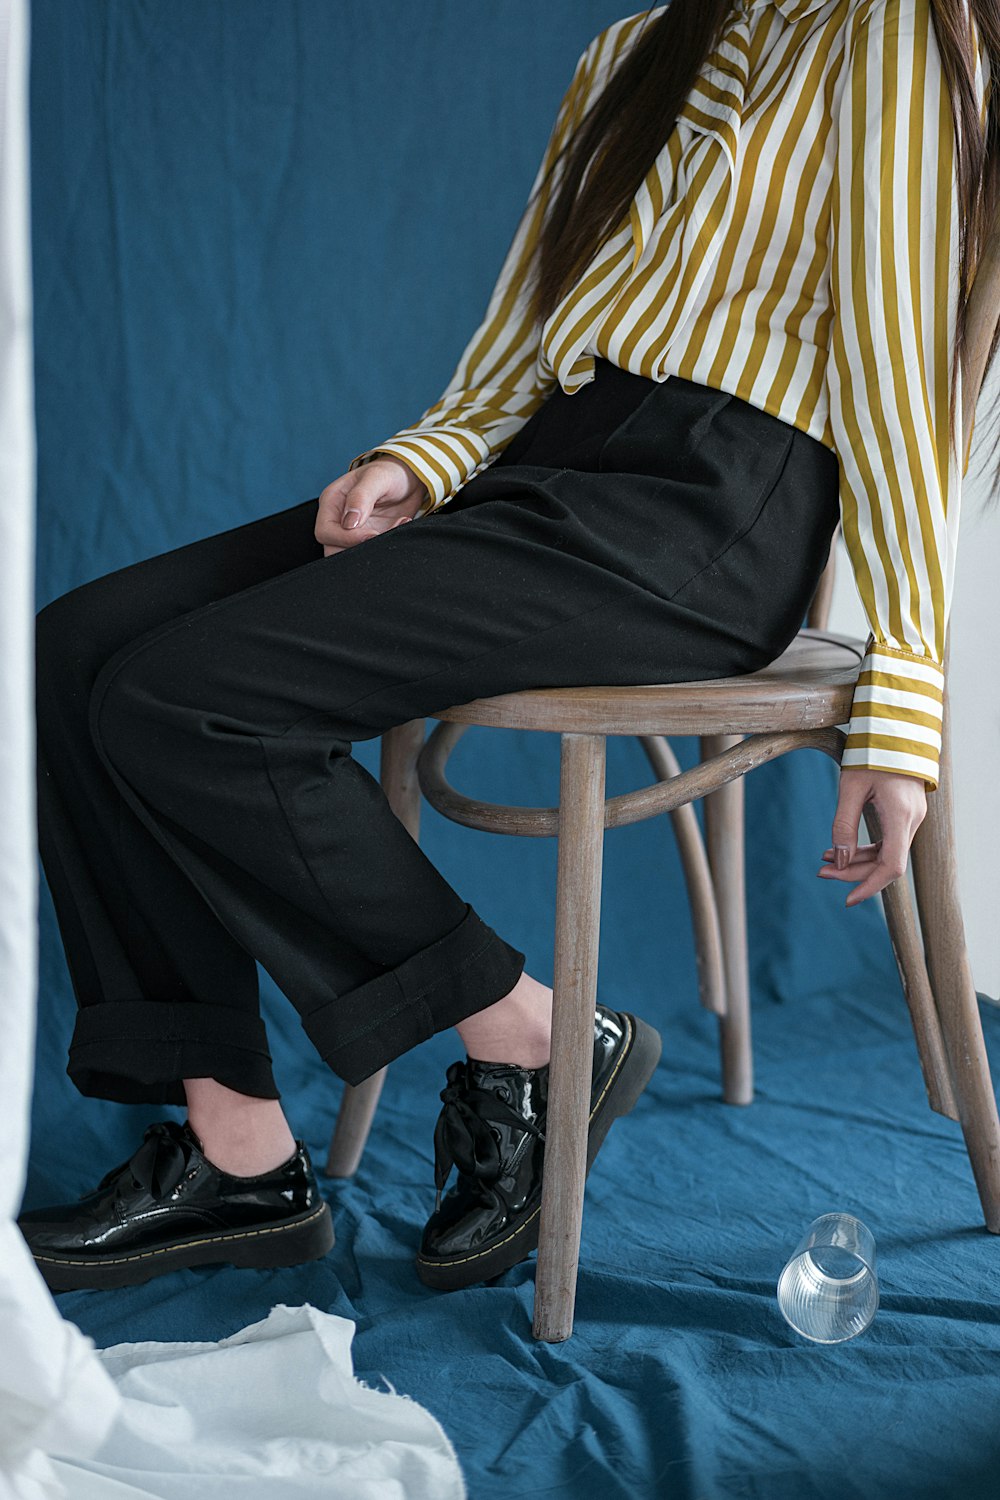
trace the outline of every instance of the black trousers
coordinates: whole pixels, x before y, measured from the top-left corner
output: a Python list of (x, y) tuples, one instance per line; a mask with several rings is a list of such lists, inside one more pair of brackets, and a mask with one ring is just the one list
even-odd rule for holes
[(394, 816), (377, 781), (352, 756), (350, 747), (395, 725), (477, 697), (548, 685), (635, 684), (708, 678), (757, 669), (782, 652), (800, 626), (838, 519), (838, 458), (822, 443), (736, 397), (674, 376), (658, 384), (599, 359), (595, 381), (570, 397), (558, 387), (497, 459), (438, 511), (325, 558), (314, 536), (316, 498), (104, 575), (54, 600), (37, 614), (38, 839), (78, 1006), (67, 1071), (81, 1093), (125, 1102), (184, 1103), (183, 1077), (210, 1076), (246, 1094), (278, 1099), (259, 1002), (256, 959), (296, 1008), (312, 1042), (336, 1074), (355, 1084), (415, 1044), (495, 1002), (517, 983), (525, 956), (499, 936), (445, 880)]

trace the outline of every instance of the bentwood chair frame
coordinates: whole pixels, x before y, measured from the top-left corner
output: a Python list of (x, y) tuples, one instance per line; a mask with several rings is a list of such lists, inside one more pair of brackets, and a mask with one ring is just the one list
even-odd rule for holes
[[(481, 699), (434, 714), (439, 722), (425, 742), (423, 718), (394, 727), (382, 735), (380, 780), (391, 807), (417, 840), (421, 795), (448, 818), (473, 828), (511, 835), (558, 838), (552, 1050), (533, 1331), (540, 1340), (561, 1341), (572, 1333), (585, 1181), (604, 830), (667, 812), (671, 816), (691, 902), (701, 1003), (719, 1019), (723, 1099), (745, 1105), (753, 1099), (744, 879), (743, 776), (754, 767), (799, 748), (818, 748), (839, 763), (864, 644), (826, 631), (833, 580), (834, 548), (809, 610), (808, 626), (777, 661), (759, 672), (721, 680), (636, 687), (542, 688)], [(940, 782), (912, 844), (911, 861), (919, 924), (906, 877), (883, 889), (886, 919), (912, 1023), (929, 1106), (961, 1125), (988, 1232), (1000, 1234), (1000, 1126), (960, 910), (954, 831), (949, 700), (945, 686)], [(470, 724), (561, 734), (560, 806), (531, 808), (481, 802), (456, 792), (444, 775), (448, 755)], [(962, 451), (967, 462), (977, 402), (1000, 311), (1000, 221), (979, 264), (969, 308), (968, 352), (963, 369)], [(332, 1176), (353, 1176), (363, 1150), (384, 1078), (385, 1069), (343, 1095), (326, 1170)], [(605, 799), (605, 747), (608, 734), (638, 736), (658, 780), (647, 787)], [(681, 772), (666, 735), (699, 736), (701, 763)], [(871, 839), (881, 834), (873, 808), (863, 814)], [(704, 844), (692, 803), (704, 798)]]

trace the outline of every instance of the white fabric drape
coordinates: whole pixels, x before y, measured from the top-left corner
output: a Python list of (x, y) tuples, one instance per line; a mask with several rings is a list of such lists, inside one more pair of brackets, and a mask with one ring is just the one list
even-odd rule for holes
[(267, 1319), (215, 1344), (141, 1343), (101, 1351), (57, 1310), (15, 1223), (24, 1189), (33, 1062), (37, 981), (37, 854), (35, 804), (33, 687), (35, 458), (28, 166), (29, 0), (0, 0), (0, 1006), (0, 1500), (161, 1500), (192, 1495), (261, 1500), (346, 1495), (363, 1500), (464, 1500), (465, 1486), (453, 1448), (433, 1417), (409, 1398), (369, 1389), (354, 1379), (349, 1351), (355, 1324), (310, 1307), (276, 1307)]
[(28, 168), (28, 0), (0, 0), (0, 1002), (3, 1008), (0, 1045), (0, 1351), (0, 1491), (25, 1498), (58, 1493), (43, 1451), (50, 1446), (85, 1455), (100, 1443), (117, 1412), (120, 1398), (88, 1339), (61, 1318), (13, 1221), (23, 1193), (33, 1056), (37, 963), (37, 863), (34, 807), (33, 616), (35, 439), (34, 435)]

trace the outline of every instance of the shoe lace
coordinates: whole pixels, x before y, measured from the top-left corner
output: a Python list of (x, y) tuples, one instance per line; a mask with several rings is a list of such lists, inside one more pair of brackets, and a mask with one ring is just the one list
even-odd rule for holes
[(186, 1170), (191, 1150), (185, 1145), (180, 1126), (175, 1121), (159, 1121), (145, 1129), (143, 1143), (131, 1157), (105, 1174), (98, 1186), (104, 1188), (123, 1170), (128, 1169), (136, 1183), (157, 1199), (165, 1197), (178, 1183)]
[(545, 1132), (507, 1104), (493, 1091), (468, 1084), (467, 1064), (457, 1061), (447, 1068), (447, 1084), (440, 1094), (443, 1106), (436, 1123), (434, 1133), (434, 1170), (436, 1193), (435, 1212), (440, 1206), (442, 1192), (452, 1166), (457, 1166), (460, 1173), (484, 1186), (494, 1184), (500, 1176), (502, 1164), (497, 1135), (489, 1123), (490, 1118), (505, 1121), (543, 1141)]

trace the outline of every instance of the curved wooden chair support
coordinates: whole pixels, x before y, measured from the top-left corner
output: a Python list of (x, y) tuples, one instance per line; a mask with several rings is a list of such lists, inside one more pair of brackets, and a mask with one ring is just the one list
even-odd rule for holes
[[(838, 760), (843, 733), (833, 729), (766, 732), (743, 739), (684, 772), (603, 801), (605, 829), (629, 825), (677, 808), (709, 794), (764, 763), (798, 748), (821, 748)], [(459, 737), (455, 729), (467, 727), (441, 723), (432, 732), (418, 758), (418, 775), (426, 799), (436, 810), (454, 822), (483, 831), (520, 836), (558, 836), (560, 829), (559, 807), (536, 808), (492, 803), (474, 799), (457, 791), (443, 776), (447, 757)]]
[[(466, 826), (520, 837), (558, 837), (552, 1055), (533, 1333), (540, 1339), (558, 1342), (571, 1334), (583, 1204), (604, 830), (670, 814), (690, 898), (702, 1005), (719, 1018), (724, 1100), (745, 1106), (753, 1097), (744, 882), (743, 776), (761, 764), (799, 748), (817, 748), (839, 762), (863, 644), (827, 631), (835, 568), (835, 538), (804, 629), (779, 660), (757, 673), (713, 681), (628, 687), (545, 688), (481, 699), (436, 713), (437, 725), (425, 743), (423, 719), (401, 725), (383, 734), (381, 777), (389, 802), (416, 839), (421, 794), (445, 816)], [(931, 1108), (961, 1124), (988, 1231), (1000, 1234), (1000, 1124), (964, 937), (955, 854), (948, 691), (946, 686), (940, 783), (914, 840), (911, 859), (917, 911), (908, 879), (897, 880), (883, 891), (883, 904)], [(543, 809), (490, 803), (461, 794), (446, 780), (446, 761), (467, 727), (473, 724), (560, 734), (560, 805)], [(981, 255), (969, 307), (967, 352), (963, 367), (963, 452), (967, 469), (976, 405), (1000, 310), (1000, 223)], [(385, 1070), (357, 1088), (346, 1088), (326, 1170), (349, 1176), (357, 1167)], [(608, 799), (605, 795), (605, 747), (607, 734), (638, 737), (656, 778), (652, 784)], [(671, 735), (699, 736), (701, 762), (682, 771), (667, 739)], [(869, 806), (864, 815), (871, 839), (880, 836), (877, 815)], [(692, 804), (704, 798), (704, 841)]]

